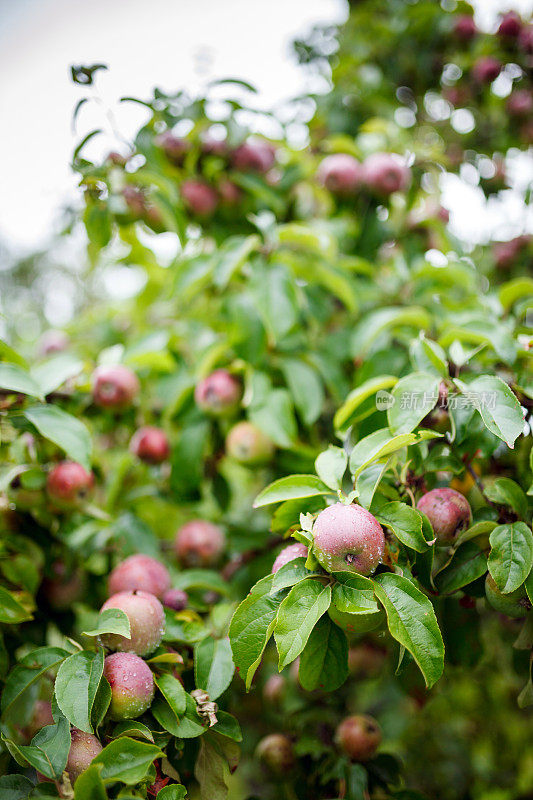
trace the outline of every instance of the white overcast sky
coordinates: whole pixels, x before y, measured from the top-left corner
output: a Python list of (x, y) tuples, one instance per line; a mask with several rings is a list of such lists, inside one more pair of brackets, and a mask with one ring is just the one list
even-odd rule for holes
[[(347, 13), (344, 0), (181, 0), (0, 0), (0, 108), (2, 113), (0, 159), (0, 239), (16, 250), (29, 250), (46, 242), (52, 231), (58, 208), (75, 190), (75, 183), (68, 166), (73, 146), (82, 134), (101, 124), (102, 112), (95, 106), (85, 106), (80, 115), (78, 133), (72, 134), (71, 121), (72, 108), (85, 91), (69, 80), (69, 65), (105, 62), (110, 68), (97, 79), (104, 102), (115, 108), (118, 127), (128, 138), (138, 126), (142, 112), (131, 104), (115, 105), (121, 95), (148, 97), (155, 85), (170, 92), (183, 87), (196, 88), (208, 79), (220, 77), (242, 77), (259, 87), (261, 105), (267, 108), (306, 89), (308, 79), (305, 71), (297, 65), (289, 46), (295, 36), (304, 35), (314, 23), (342, 21)], [(468, 209), (469, 224), (484, 230), (490, 223), (477, 190), (467, 193), (453, 184), (445, 191), (458, 231)], [(484, 16), (511, 5), (503, 0), (477, 0), (478, 9)], [(513, 0), (512, 5), (531, 11), (533, 0)], [(514, 208), (504, 212), (514, 218)]]

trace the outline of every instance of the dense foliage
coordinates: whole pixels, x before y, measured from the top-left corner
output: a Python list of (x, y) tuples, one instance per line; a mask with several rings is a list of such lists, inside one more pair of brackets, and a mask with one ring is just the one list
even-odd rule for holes
[[(526, 272), (532, 243), (524, 230), (511, 241), (473, 249), (450, 236), (438, 189), (441, 172), (473, 169), (487, 195), (506, 189), (505, 156), (527, 146), (530, 139), (532, 26), (510, 13), (493, 32), (478, 32), (466, 3), (448, 11), (431, 1), (370, 0), (352, 4), (348, 21), (339, 29), (318, 29), (295, 47), (301, 59), (332, 83), (328, 94), (295, 100), (273, 139), (254, 134), (251, 87), (241, 81), (218, 81), (204, 97), (155, 93), (135, 141), (95, 164), (85, 154), (91, 131), (73, 154), (84, 202), (81, 218), (87, 235), (86, 303), (67, 331), (46, 331), (33, 355), (13, 341), (0, 344), (2, 537), (0, 566), (1, 798), (272, 800), (399, 798), (520, 798), (533, 792), (533, 766), (525, 753), (533, 701), (532, 662), (533, 543), (531, 503), (532, 314), (533, 280)], [(93, 300), (109, 271), (135, 291), (119, 302)], [(98, 81), (99, 66), (72, 68), (79, 85)], [(297, 145), (293, 128), (308, 122), (308, 146)], [(171, 259), (162, 258), (161, 239), (178, 249)]]

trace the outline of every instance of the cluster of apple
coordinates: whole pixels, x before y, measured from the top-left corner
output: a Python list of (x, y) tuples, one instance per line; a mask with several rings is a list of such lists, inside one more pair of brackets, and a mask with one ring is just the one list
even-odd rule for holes
[[(140, 383), (135, 373), (128, 367), (119, 364), (99, 367), (93, 372), (92, 387), (93, 402), (99, 407), (117, 412), (123, 411), (131, 406), (140, 391)], [(78, 507), (86, 500), (94, 485), (94, 477), (81, 464), (70, 461), (63, 461), (52, 468), (48, 474), (47, 487), (48, 495), (56, 510)], [(226, 369), (217, 369), (197, 384), (195, 390), (195, 400), (199, 408), (213, 417), (231, 417), (238, 409), (242, 396), (241, 382)], [(204, 566), (215, 563), (223, 547), (223, 533), (215, 526), (203, 522), (205, 529), (196, 523), (187, 523), (179, 533), (176, 542), (176, 552), (183, 563), (190, 565), (194, 563)], [(274, 452), (275, 445), (253, 422), (241, 421), (234, 424), (228, 432), (226, 440), (226, 451), (228, 456), (241, 464), (252, 466), (263, 464), (270, 460)], [(169, 459), (171, 452), (168, 436), (162, 429), (155, 426), (142, 426), (134, 433), (130, 442), (130, 451), (146, 464), (157, 465)]]
[[(531, 67), (533, 52), (533, 25), (524, 22), (516, 11), (512, 10), (507, 12), (501, 17), (496, 34), (500, 46), (510, 59), (524, 62), (527, 71)], [(444, 93), (447, 100), (455, 106), (462, 106), (472, 99), (472, 90), (479, 89), (494, 82), (503, 70), (504, 65), (500, 59), (494, 55), (480, 55), (473, 64), (470, 73), (473, 86), (457, 84), (447, 88)], [(509, 117), (523, 124), (521, 130), (522, 138), (528, 143), (531, 139), (531, 126), (530, 117), (533, 110), (533, 94), (530, 87), (513, 89), (506, 102), (506, 109)], [(465, 14), (459, 14), (454, 21), (453, 31), (456, 39), (464, 45), (474, 42), (479, 32), (472, 16)]]
[(335, 195), (344, 196), (351, 196), (359, 190), (366, 189), (381, 198), (386, 197), (398, 191), (404, 191), (408, 188), (411, 181), (411, 172), (404, 159), (395, 153), (379, 152), (368, 156), (362, 164), (354, 156), (344, 153), (338, 153), (332, 154), (323, 159), (318, 170), (318, 177), (321, 183)]
[[(274, 168), (276, 164), (276, 147), (270, 142), (261, 138), (249, 138), (236, 147), (231, 148), (226, 141), (207, 136), (200, 140), (198, 160), (194, 163), (193, 176), (183, 177), (182, 173), (188, 156), (193, 150), (193, 142), (189, 139), (174, 134), (170, 129), (154, 137), (155, 151), (162, 153), (167, 163), (180, 171), (179, 180), (179, 195), (184, 208), (195, 220), (205, 220), (213, 216), (218, 209), (231, 209), (241, 206), (246, 192), (239, 184), (238, 175), (248, 173), (263, 176), (267, 183), (274, 184), (280, 179)], [(150, 198), (149, 192), (135, 184), (129, 184), (122, 189), (122, 198), (127, 208), (127, 214), (118, 217), (119, 221), (130, 222), (142, 220), (157, 232), (164, 229), (164, 221), (160, 211)], [(204, 160), (211, 157), (217, 159), (224, 169), (216, 179), (207, 180), (203, 175)], [(113, 151), (107, 157), (107, 162), (110, 166), (123, 167), (129, 159)]]
[[(383, 561), (386, 553), (386, 540), (382, 527), (376, 518), (362, 506), (338, 502), (326, 508), (318, 514), (314, 522), (312, 552), (321, 566), (328, 572), (347, 571), (367, 576), (372, 574)], [(468, 529), (472, 522), (472, 511), (468, 500), (457, 490), (447, 487), (438, 487), (424, 493), (418, 501), (417, 508), (431, 523), (437, 546), (449, 547), (456, 541), (460, 533)], [(485, 588), (487, 600), (494, 609), (513, 618), (522, 618), (532, 608), (523, 586), (509, 594), (502, 594), (491, 575), (487, 574)], [(273, 574), (290, 561), (307, 556), (310, 549), (302, 543), (297, 542), (285, 546), (275, 559), (272, 569)], [(349, 633), (350, 615), (339, 612), (330, 607), (328, 612), (339, 626)]]

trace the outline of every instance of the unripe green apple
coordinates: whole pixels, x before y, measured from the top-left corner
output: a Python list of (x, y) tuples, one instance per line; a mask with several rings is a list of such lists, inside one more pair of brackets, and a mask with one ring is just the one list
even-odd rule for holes
[(272, 457), (274, 453), (275, 447), (274, 443), (258, 428), (253, 423), (242, 421), (231, 428), (226, 439), (226, 452), (229, 457), (244, 465), (251, 466), (258, 466), (268, 462)]
[(295, 759), (293, 745), (291, 739), (284, 734), (279, 733), (275, 733), (267, 736), (262, 739), (257, 746), (256, 751), (256, 756), (267, 769), (272, 776), (278, 778), (284, 778), (291, 772), (295, 764)]
[(346, 633), (349, 641), (355, 641), (365, 634), (378, 628), (385, 622), (385, 612), (381, 610), (374, 613), (355, 614), (347, 612), (341, 612), (333, 604), (328, 608), (328, 613), (333, 622)]
[(111, 688), (111, 701), (109, 709), (109, 717), (114, 720), (133, 719), (138, 717), (146, 711), (151, 705), (155, 693), (153, 675), (148, 665), (138, 656), (132, 653), (120, 653), (116, 652), (106, 657), (104, 664), (104, 675)]
[(385, 538), (382, 528), (374, 516), (360, 505), (336, 503), (321, 511), (317, 517), (313, 526), (313, 551), (319, 562), (328, 572), (347, 571), (367, 575), (371, 574), (382, 561), (385, 549)]
[(532, 606), (530, 601), (523, 586), (510, 593), (505, 594), (501, 592), (493, 578), (489, 573), (486, 578), (485, 585), (486, 598), (488, 602), (496, 611), (512, 618), (522, 618), (530, 611)]

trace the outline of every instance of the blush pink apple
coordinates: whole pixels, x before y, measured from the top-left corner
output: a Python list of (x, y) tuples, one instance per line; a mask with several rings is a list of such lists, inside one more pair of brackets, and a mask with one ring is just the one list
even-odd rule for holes
[(434, 489), (424, 494), (417, 503), (417, 509), (429, 519), (436, 537), (440, 543), (452, 543), (460, 532), (468, 528), (472, 520), (472, 514), (470, 506), (466, 498), (459, 492), (450, 488), (445, 487)]
[(371, 574), (382, 561), (385, 550), (385, 538), (382, 528), (374, 516), (360, 505), (336, 503), (321, 511), (317, 517), (313, 526), (313, 551), (319, 562), (328, 572), (341, 571), (348, 571), (365, 575)]
[(339, 153), (328, 156), (322, 160), (318, 170), (318, 179), (328, 190), (335, 194), (344, 195), (349, 195), (354, 193), (362, 182), (363, 172), (361, 165), (354, 157), (348, 154)]
[(115, 410), (123, 410), (131, 406), (140, 391), (140, 385), (139, 380), (133, 371), (124, 365), (118, 364), (116, 365), (103, 365), (96, 368), (92, 377), (92, 390), (94, 403), (98, 406)]
[(183, 182), (180, 189), (182, 198), (187, 208), (195, 215), (201, 217), (206, 217), (212, 215), (218, 204), (218, 196), (215, 190), (209, 185), (203, 181), (194, 179), (188, 179)]
[(74, 785), (77, 779), (90, 765), (95, 757), (99, 755), (103, 748), (96, 736), (82, 731), (74, 727), (71, 730), (71, 745), (69, 751), (66, 768), (71, 784)]
[(123, 591), (111, 596), (102, 606), (100, 613), (109, 609), (118, 609), (124, 612), (129, 619), (131, 639), (117, 634), (107, 633), (100, 636), (101, 643), (109, 649), (125, 653), (133, 653), (140, 656), (148, 655), (156, 649), (161, 642), (165, 627), (165, 620), (163, 607), (155, 595), (144, 591), (128, 592)]
[(274, 574), (283, 566), (296, 558), (303, 557), (307, 558), (308, 548), (302, 543), (296, 542), (283, 548), (274, 561), (271, 572)]
[(397, 154), (393, 153), (374, 153), (367, 158), (363, 164), (363, 177), (365, 183), (371, 191), (379, 195), (389, 195), (395, 192), (406, 190), (410, 184), (411, 176), (410, 170), (403, 159)]
[(199, 519), (187, 522), (177, 532), (174, 545), (176, 554), (181, 563), (190, 567), (196, 566), (207, 567), (217, 563), (225, 547), (225, 535), (223, 529), (208, 521)]
[(166, 567), (156, 559), (144, 554), (134, 554), (118, 564), (111, 573), (108, 580), (108, 587), (110, 595), (114, 595), (120, 592), (141, 591), (149, 593), (161, 598), (171, 585), (170, 575)]
[(202, 380), (196, 385), (194, 395), (196, 403), (203, 411), (216, 416), (229, 415), (235, 411), (239, 404), (242, 396), (242, 387), (239, 380), (225, 369), (217, 369)]
[(148, 665), (137, 654), (117, 652), (107, 656), (104, 663), (104, 675), (111, 688), (111, 701), (108, 714), (112, 720), (135, 719), (145, 712), (151, 705), (155, 691), (153, 675)]
[(89, 472), (79, 463), (70, 461), (63, 461), (52, 468), (48, 475), (46, 484), (48, 496), (58, 508), (74, 508), (87, 499), (93, 487), (94, 481), (93, 475)]
[(136, 431), (130, 442), (130, 451), (143, 461), (152, 464), (159, 464), (167, 460), (170, 454), (170, 446), (168, 438), (164, 431), (154, 426), (144, 426)]
[(275, 149), (271, 143), (258, 139), (248, 139), (233, 152), (232, 159), (232, 164), (235, 169), (243, 172), (254, 171), (261, 173), (267, 172), (275, 164)]

